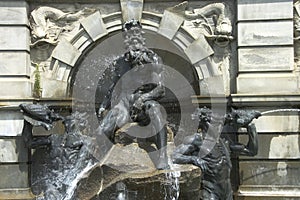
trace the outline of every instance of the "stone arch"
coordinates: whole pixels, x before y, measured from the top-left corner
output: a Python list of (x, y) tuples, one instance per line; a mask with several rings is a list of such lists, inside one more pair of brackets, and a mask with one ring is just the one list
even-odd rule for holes
[[(121, 30), (123, 20), (122, 11), (112, 13), (107, 15), (103, 15), (98, 11), (80, 21), (80, 27), (76, 35), (71, 40), (61, 40), (52, 52), (50, 69), (52, 70), (52, 79), (61, 83), (59, 88), (55, 91), (58, 96), (68, 96), (69, 85), (72, 77), (72, 71), (80, 60), (90, 48), (98, 42), (106, 39), (115, 33)], [(188, 29), (182, 26), (185, 17), (169, 12), (164, 11), (164, 15), (146, 11), (142, 11), (140, 20), (144, 30), (157, 34), (166, 38), (172, 43), (178, 47), (185, 58), (187, 58), (192, 66), (198, 80), (212, 76), (214, 76), (214, 69), (208, 57), (213, 54), (213, 52), (203, 35), (196, 37), (191, 34)]]

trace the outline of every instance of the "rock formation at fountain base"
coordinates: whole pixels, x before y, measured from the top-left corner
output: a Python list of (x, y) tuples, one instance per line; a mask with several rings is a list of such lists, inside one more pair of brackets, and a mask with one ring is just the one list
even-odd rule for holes
[[(113, 147), (102, 162), (94, 166), (79, 182), (73, 198), (82, 200), (89, 199), (97, 200), (102, 199), (121, 199), (128, 200), (143, 199), (152, 200), (175, 199), (181, 199), (198, 200), (200, 197), (200, 189), (201, 171), (199, 168), (192, 165), (170, 165), (170, 169), (166, 170), (157, 170), (154, 165), (147, 152), (139, 147), (136, 143), (124, 146), (118, 144), (113, 146)], [(168, 146), (168, 152), (172, 153), (173, 147), (170, 143)]]

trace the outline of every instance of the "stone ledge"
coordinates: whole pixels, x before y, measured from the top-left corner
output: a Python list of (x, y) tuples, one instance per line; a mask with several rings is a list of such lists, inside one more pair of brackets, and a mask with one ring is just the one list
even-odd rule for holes
[(212, 103), (212, 102), (216, 104), (227, 104), (229, 102), (229, 98), (225, 96), (223, 97), (215, 97), (199, 95), (194, 96), (190, 97), (192, 98), (192, 103), (197, 104), (204, 105), (208, 105)]
[(232, 94), (231, 97), (232, 101), (232, 105), (240, 107), (247, 105), (248, 106), (269, 106), (267, 107), (274, 106), (288, 106), (288, 105), (292, 106), (296, 104), (300, 104), (300, 94), (294, 94), (289, 95), (283, 94), (270, 95), (264, 94)]
[(31, 192), (30, 188), (18, 188), (14, 189), (0, 189), (0, 200), (32, 200), (36, 199), (36, 196)]
[(271, 185), (273, 186), (257, 185), (245, 185), (240, 187), (237, 195), (241, 197), (243, 196), (244, 197), (271, 197), (273, 198), (277, 197), (283, 199), (281, 198), (294, 197), (300, 197), (300, 187), (298, 186), (277, 186)]
[(19, 105), (22, 103), (36, 103), (45, 104), (51, 107), (64, 107), (64, 108), (73, 106), (72, 105), (72, 98), (43, 98), (39, 99), (35, 98), (7, 98), (1, 97), (0, 102), (0, 111), (11, 111), (20, 110)]
[(19, 105), (22, 103), (34, 103), (32, 102), (36, 99), (32, 98), (17, 98), (5, 97), (1, 97), (0, 102), (0, 111), (11, 111), (20, 110)]

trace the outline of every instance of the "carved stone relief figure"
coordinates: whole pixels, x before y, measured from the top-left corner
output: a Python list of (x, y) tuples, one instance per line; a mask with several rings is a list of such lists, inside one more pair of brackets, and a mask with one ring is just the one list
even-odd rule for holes
[(51, 55), (53, 50), (58, 43), (60, 41), (64, 39), (69, 40), (78, 32), (80, 25), (79, 20), (95, 12), (95, 9), (87, 8), (74, 12), (64, 12), (56, 8), (46, 6), (42, 6), (33, 10), (30, 15), (31, 41), (31, 60), (36, 63), (38, 63), (42, 68), (49, 67), (50, 63), (49, 59)]
[(32, 46), (33, 46), (42, 41), (52, 44), (57, 44), (60, 38), (63, 37), (68, 38), (74, 32), (79, 29), (79, 20), (84, 17), (96, 11), (89, 8), (85, 8), (79, 11), (73, 13), (69, 12), (64, 12), (58, 9), (51, 7), (46, 6), (42, 6), (33, 10), (31, 13), (31, 17), (30, 24), (32, 31)]
[(193, 34), (203, 34), (207, 39), (214, 40), (217, 45), (222, 47), (227, 46), (229, 42), (233, 39), (232, 34), (231, 15), (228, 8), (222, 3), (213, 3), (215, 4), (210, 4), (201, 8), (197, 8), (190, 10), (185, 11), (185, 15), (186, 19), (183, 26), (191, 30)]
[[(44, 87), (40, 94), (40, 97), (46, 95), (47, 95), (47, 91), (52, 90), (48, 88), (57, 88), (55, 81), (51, 82), (51, 80), (54, 75), (50, 68), (51, 64), (51, 56), (55, 47), (60, 41), (65, 40), (70, 41), (78, 32), (80, 28), (80, 20), (93, 13), (97, 10), (96, 9), (88, 8), (77, 9), (77, 11), (63, 11), (59, 9), (52, 7), (45, 6), (41, 6), (34, 9), (30, 14), (30, 19), (29, 19), (31, 31), (31, 41), (30, 48), (31, 60), (32, 64), (31, 69), (32, 74), (31, 77), (36, 77), (36, 72), (40, 73), (40, 84)], [(39, 70), (35, 67), (39, 65)]]
[(200, 35), (204, 35), (206, 39), (210, 44), (214, 52), (209, 58), (213, 69), (209, 69), (213, 72), (211, 76), (223, 76), (224, 84), (224, 90), (226, 93), (230, 93), (230, 68), (231, 62), (230, 58), (232, 53), (230, 46), (231, 42), (234, 38), (232, 35), (232, 20), (233, 16), (230, 11), (229, 7), (223, 3), (213, 3), (200, 8), (189, 8), (185, 11), (184, 15), (186, 20), (184, 21), (183, 28), (187, 30), (194, 38), (198, 38)]

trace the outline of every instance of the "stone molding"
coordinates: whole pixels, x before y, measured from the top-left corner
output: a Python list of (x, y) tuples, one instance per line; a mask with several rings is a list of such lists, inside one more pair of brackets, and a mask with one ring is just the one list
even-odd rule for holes
[(255, 106), (260, 107), (271, 106), (278, 107), (289, 104), (290, 105), (296, 105), (300, 103), (300, 95), (298, 94), (283, 95), (273, 94), (274, 95), (268, 94), (250, 94), (252, 95), (246, 94), (232, 94), (231, 97), (231, 101), (233, 106), (239, 107), (248, 106)]
[(269, 186), (265, 186), (259, 185), (259, 187), (257, 187), (249, 185), (239, 187), (238, 196), (242, 198), (262, 199), (266, 199), (266, 197), (270, 197), (270, 199), (278, 198), (279, 200), (282, 196), (282, 198), (289, 199), (299, 198), (300, 194), (300, 187), (298, 186), (273, 186), (275, 185)]

